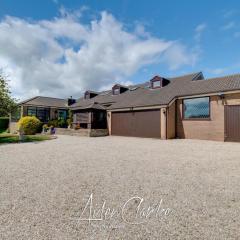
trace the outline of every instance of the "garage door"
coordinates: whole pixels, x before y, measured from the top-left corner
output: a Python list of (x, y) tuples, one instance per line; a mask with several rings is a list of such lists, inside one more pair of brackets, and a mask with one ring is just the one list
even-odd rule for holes
[(152, 110), (150, 111), (140, 111), (122, 112), (112, 113), (112, 135), (127, 136), (139, 137), (160, 138), (160, 110)]
[(232, 106), (225, 106), (225, 140), (228, 141), (240, 141), (240, 105), (236, 105)]

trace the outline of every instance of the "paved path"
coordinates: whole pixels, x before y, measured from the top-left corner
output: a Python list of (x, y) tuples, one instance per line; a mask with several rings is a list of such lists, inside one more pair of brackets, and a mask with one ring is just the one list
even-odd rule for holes
[[(240, 239), (240, 143), (225, 143), (206, 141), (178, 140), (164, 141), (153, 139), (114, 137), (93, 138), (81, 137), (60, 136), (58, 139), (44, 142), (7, 145), (0, 145), (0, 240), (23, 239), (54, 239), (58, 240), (77, 239), (173, 239)], [(97, 209), (103, 209), (102, 220), (89, 222), (79, 219), (89, 217), (89, 205), (86, 204), (92, 193), (93, 199), (91, 218), (100, 218)], [(142, 204), (137, 196), (144, 199)], [(92, 213), (95, 208), (95, 217)]]

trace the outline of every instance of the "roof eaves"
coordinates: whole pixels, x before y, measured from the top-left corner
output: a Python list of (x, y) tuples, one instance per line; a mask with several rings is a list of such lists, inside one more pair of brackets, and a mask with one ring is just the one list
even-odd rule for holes
[(36, 96), (31, 98), (30, 98), (26, 100), (20, 102), (16, 105), (21, 105), (25, 104), (30, 101), (31, 101), (40, 97), (41, 96)]

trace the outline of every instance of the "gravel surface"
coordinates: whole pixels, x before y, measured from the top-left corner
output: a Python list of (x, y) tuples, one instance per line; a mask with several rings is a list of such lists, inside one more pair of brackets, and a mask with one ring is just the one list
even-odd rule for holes
[[(6, 145), (0, 145), (0, 240), (23, 239), (54, 239), (58, 240), (77, 239), (174, 239), (240, 239), (240, 144), (192, 140), (174, 140), (164, 141), (153, 139), (114, 137), (91, 138), (83, 137), (59, 136), (58, 139), (43, 142)], [(100, 220), (86, 221), (89, 217)], [(90, 203), (92, 195), (92, 206), (90, 210)], [(139, 203), (142, 197), (144, 202)]]

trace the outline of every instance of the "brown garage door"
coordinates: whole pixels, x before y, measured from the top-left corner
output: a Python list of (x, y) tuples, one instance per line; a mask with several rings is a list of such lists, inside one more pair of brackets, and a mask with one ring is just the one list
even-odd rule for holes
[(140, 111), (122, 112), (118, 112), (112, 113), (112, 135), (126, 136), (143, 137), (156, 138), (160, 138), (160, 110), (152, 110), (150, 111)]
[(232, 106), (225, 106), (225, 140), (228, 141), (240, 141), (240, 105), (236, 105)]

